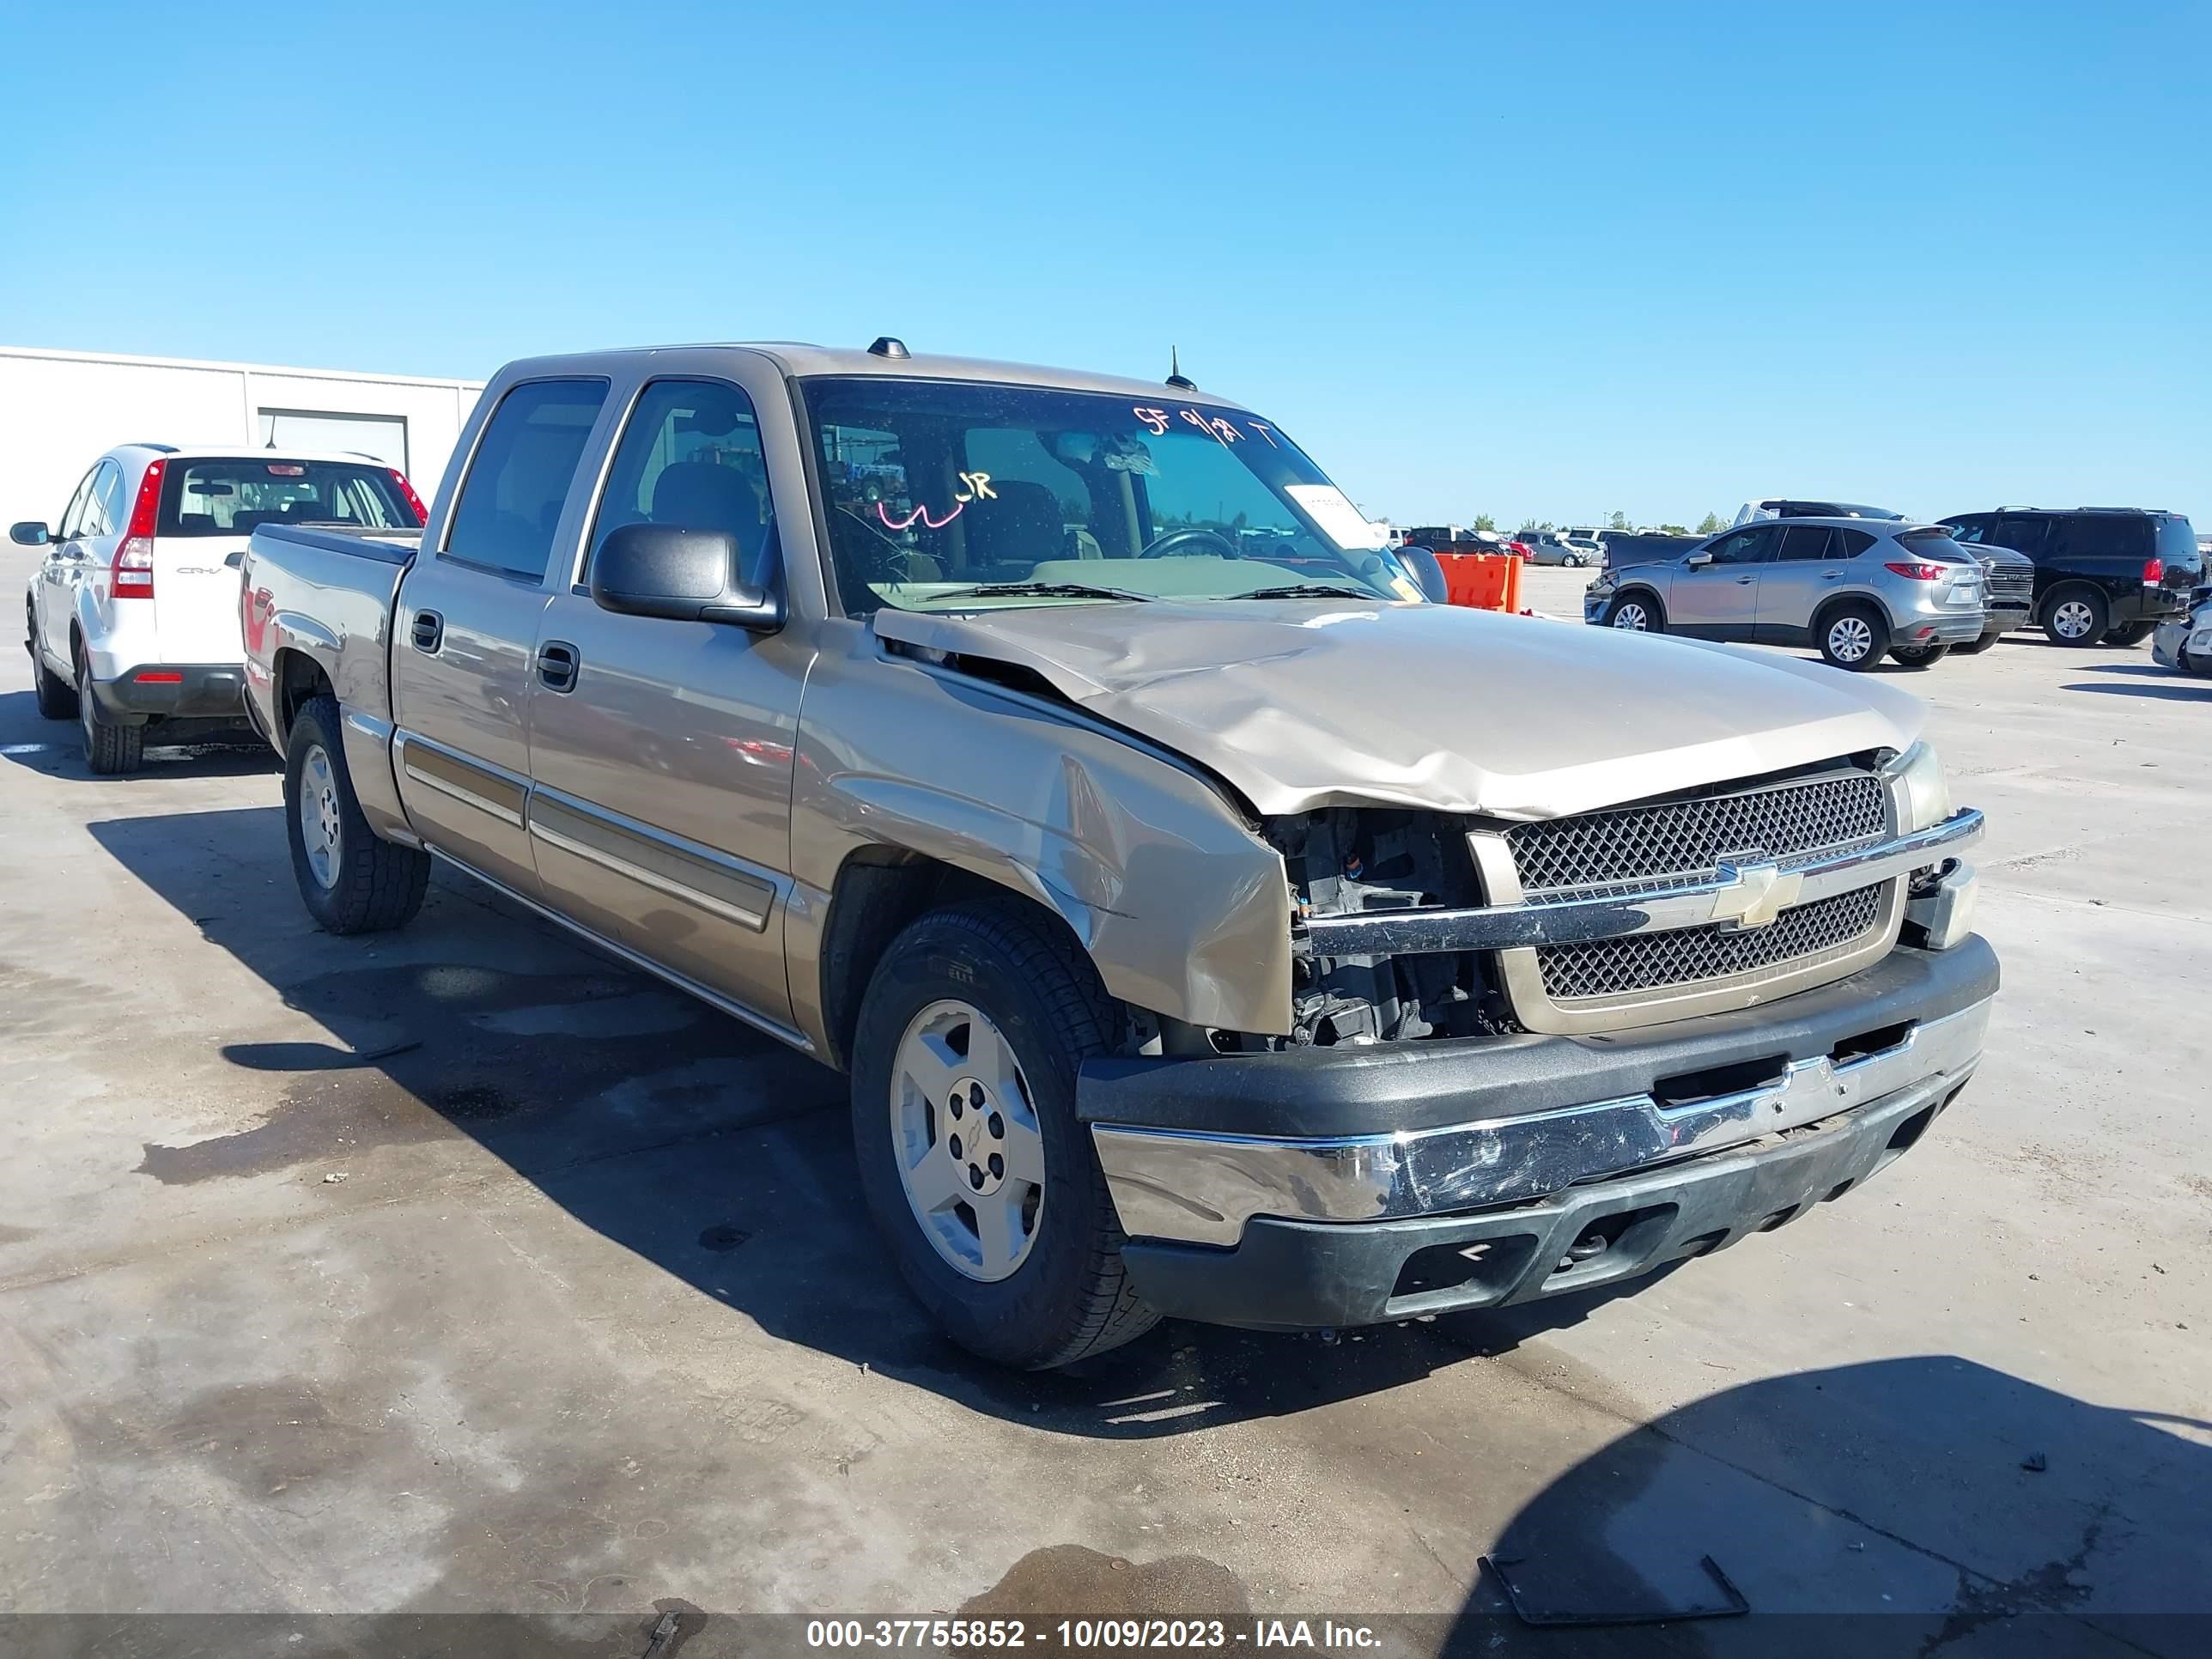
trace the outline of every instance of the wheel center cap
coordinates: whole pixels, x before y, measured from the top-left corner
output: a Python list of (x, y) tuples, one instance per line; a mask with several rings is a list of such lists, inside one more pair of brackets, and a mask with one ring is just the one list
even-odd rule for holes
[(1000, 1106), (989, 1089), (978, 1079), (963, 1076), (953, 1084), (947, 1103), (943, 1147), (957, 1171), (963, 1190), (975, 1197), (988, 1197), (996, 1193), (1004, 1182), (1006, 1172), (1006, 1123)]

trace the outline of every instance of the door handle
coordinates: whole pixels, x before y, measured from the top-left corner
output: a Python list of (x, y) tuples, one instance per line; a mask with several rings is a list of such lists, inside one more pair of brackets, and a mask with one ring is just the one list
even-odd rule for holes
[(415, 648), (427, 654), (435, 654), (442, 643), (442, 617), (436, 612), (427, 611), (419, 611), (415, 613), (411, 625), (411, 640)]
[(1822, 572), (1821, 580), (1831, 581), (1840, 580), (1843, 573), (1832, 570)]
[(1754, 577), (1748, 575), (1735, 578), (1735, 585), (1749, 585), (1753, 581)]
[(537, 669), (540, 681), (552, 690), (562, 693), (572, 691), (577, 683), (580, 664), (577, 648), (565, 641), (548, 641), (540, 646), (537, 656)]

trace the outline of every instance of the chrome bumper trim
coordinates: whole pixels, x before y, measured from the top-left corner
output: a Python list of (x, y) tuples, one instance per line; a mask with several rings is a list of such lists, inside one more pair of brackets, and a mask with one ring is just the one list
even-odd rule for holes
[(1913, 1028), (1897, 1046), (1836, 1064), (1825, 1056), (1791, 1062), (1778, 1077), (1758, 1087), (1668, 1109), (1647, 1094), (1528, 1115), (1397, 1134), (1321, 1139), (1227, 1136), (1094, 1124), (1093, 1140), (1123, 1230), (1128, 1236), (1234, 1246), (1254, 1215), (1313, 1221), (1364, 1222), (1446, 1212), (1542, 1198), (1575, 1184), (1711, 1152), (1917, 1091), (1936, 1099), (1966, 1080), (1981, 1055), (1990, 1005), (1988, 1000)]
[(1418, 908), (1308, 918), (1296, 941), (1300, 952), (1316, 958), (1503, 950), (1599, 939), (1722, 923), (1749, 927), (1768, 925), (1784, 909), (1900, 877), (1952, 855), (1979, 839), (1984, 830), (1982, 812), (1966, 807), (1935, 825), (1854, 850), (1810, 854), (1756, 865), (1722, 865), (1717, 877), (1591, 897), (1516, 902), (1487, 907)]

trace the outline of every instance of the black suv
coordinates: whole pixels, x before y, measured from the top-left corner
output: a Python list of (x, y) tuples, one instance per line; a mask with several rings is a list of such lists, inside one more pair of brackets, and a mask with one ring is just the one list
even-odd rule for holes
[(2189, 520), (2179, 514), (2134, 508), (2007, 508), (1957, 515), (1940, 520), (1961, 544), (2013, 549), (2035, 565), (2031, 615), (2053, 643), (2069, 647), (2135, 646), (2148, 637), (2161, 620), (2186, 613), (2192, 590), (2203, 581), (2204, 563)]

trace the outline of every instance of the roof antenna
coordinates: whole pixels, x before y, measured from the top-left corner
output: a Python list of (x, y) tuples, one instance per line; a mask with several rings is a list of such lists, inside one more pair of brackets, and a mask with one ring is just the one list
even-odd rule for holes
[(1171, 344), (1171, 363), (1170, 373), (1164, 382), (1168, 386), (1183, 390), (1197, 390), (1195, 382), (1182, 374), (1179, 366), (1179, 357), (1176, 348)]

